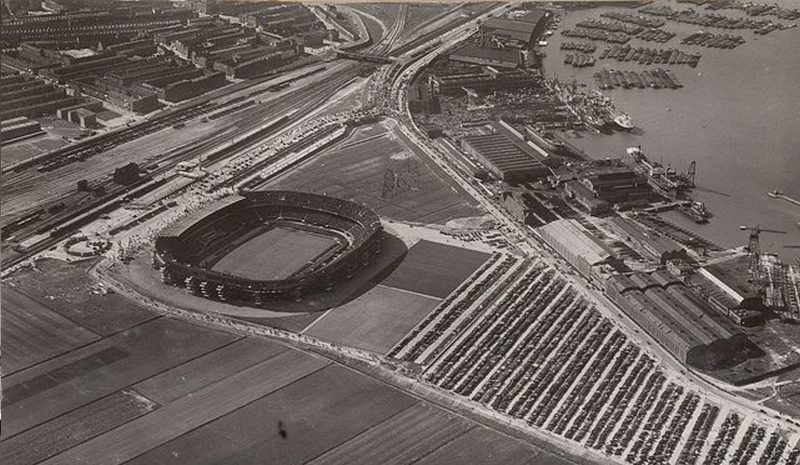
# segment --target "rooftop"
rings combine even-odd
[[[518,63],[518,51],[512,48],[504,49],[482,47],[476,44],[470,43],[459,48],[450,54],[450,59],[476,59],[494,61],[508,64],[508,66],[516,67]]]
[[[486,135],[465,136],[463,140],[473,148],[481,156],[493,164],[500,170],[507,170],[533,168],[543,166],[543,164],[522,150],[510,140],[502,134],[490,134]]]
[[[537,228],[541,231],[545,231],[554,237],[558,237],[561,242],[566,245],[575,254],[582,257],[589,265],[595,265],[603,262],[612,256],[611,252],[606,247],[606,246],[589,234],[576,220],[570,219],[561,219]]]

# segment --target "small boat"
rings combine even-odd
[[[782,192],[776,189],[774,189],[774,190],[766,194],[770,197],[773,198],[778,198],[781,194],[782,196]]]

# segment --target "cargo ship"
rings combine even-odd
[[[612,100],[595,89],[588,93],[577,91],[577,84],[563,85],[555,80],[553,88],[561,101],[568,109],[573,114],[587,125],[601,132],[607,132],[614,129],[630,129],[634,127],[633,122],[629,115],[616,108]]]
[[[640,147],[631,147],[627,149],[624,161],[642,175],[646,176],[651,187],[662,196],[672,199],[676,199],[683,198],[686,191],[693,187],[693,182],[687,175],[678,173],[670,166],[650,160],[645,156]]]
[[[528,139],[546,150],[556,153],[562,153],[564,150],[564,144],[551,133],[541,131],[537,128],[531,125],[525,125],[525,134]]]
[[[610,113],[612,117],[614,122],[621,128],[627,130],[634,128],[633,122],[629,115],[614,108]]]

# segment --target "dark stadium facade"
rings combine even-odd
[[[164,283],[186,289],[193,294],[216,300],[255,306],[277,299],[301,299],[308,294],[332,289],[337,283],[347,280],[361,267],[369,263],[380,252],[381,222],[372,210],[352,202],[327,196],[294,191],[272,191],[249,191],[240,196],[233,196],[191,214],[162,231],[156,241],[152,264],[160,271]],[[212,270],[215,263],[242,244],[275,227],[289,227],[335,238],[338,245],[282,279],[274,280],[258,280]]]

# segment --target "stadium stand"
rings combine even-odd
[[[160,269],[164,283],[183,287],[195,294],[214,299],[258,306],[269,300],[287,298],[299,299],[309,293],[333,287],[336,283],[350,278],[356,270],[380,252],[381,221],[373,211],[351,202],[321,195],[291,191],[253,191],[240,196],[233,196],[193,213],[163,231],[157,238],[153,261],[154,268]],[[277,226],[287,224],[296,229],[335,238],[338,245],[327,249],[312,261],[286,278],[278,280],[254,280],[212,270],[213,265],[242,244]]]

